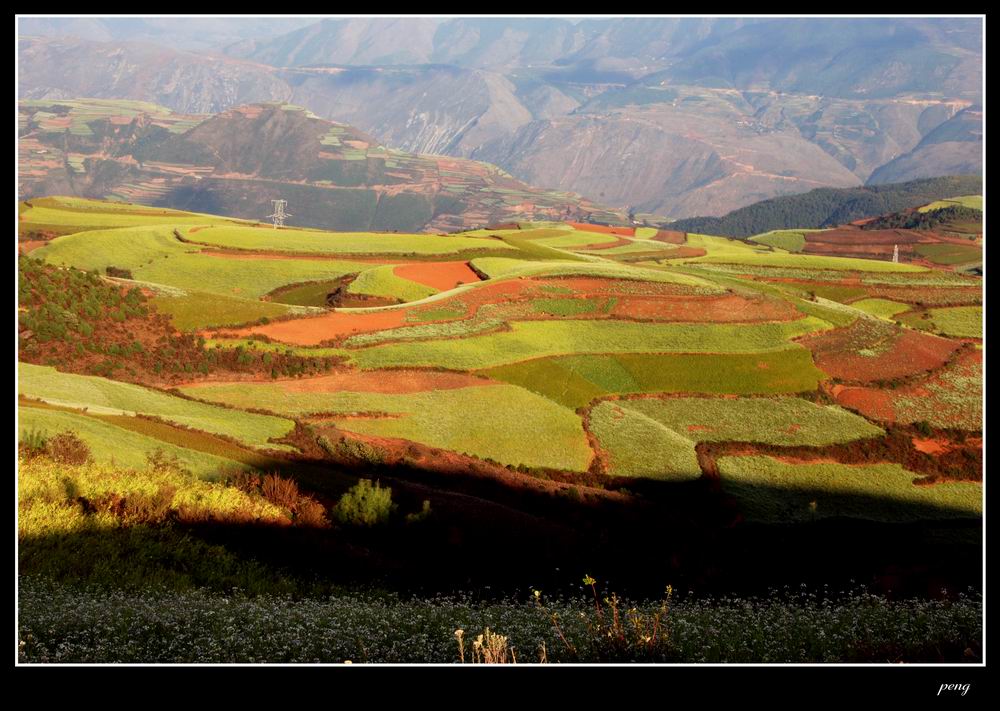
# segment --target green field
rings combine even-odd
[[[718,463],[724,491],[734,496],[748,519],[766,522],[801,522],[830,517],[846,517],[885,521],[909,521],[930,518],[974,518],[982,515],[982,486],[976,483],[950,482],[918,487],[913,481],[920,477],[896,464],[851,466],[839,464],[785,464],[768,457],[722,457]]]
[[[801,252],[805,246],[806,240],[802,231],[779,230],[773,231],[750,237],[749,240],[789,252]]]
[[[919,208],[919,212],[928,212],[957,205],[979,210],[983,210],[983,196],[979,195],[967,195],[935,201],[923,207]]]
[[[879,298],[869,298],[852,302],[850,305],[869,314],[883,318],[889,319],[898,314],[910,310],[911,306],[907,304]]]
[[[233,460],[177,446],[85,415],[43,408],[22,406],[18,408],[20,438],[28,431],[44,432],[50,437],[65,431],[72,431],[87,444],[96,462],[130,468],[146,468],[146,456],[159,448],[168,456],[176,456],[181,465],[197,476],[206,477],[216,474],[220,469],[238,469],[241,465]]]
[[[782,350],[750,354],[696,353],[668,354],[634,353],[560,356],[525,361],[477,371],[492,378],[519,385],[574,409],[584,406],[596,398],[611,394],[653,393],[774,394],[814,391],[825,375],[814,366],[810,352],[802,348],[788,348]]]
[[[590,429],[597,438],[607,457],[610,475],[680,481],[700,479],[701,473],[693,442],[670,429],[632,409],[624,402],[607,401],[595,406],[590,413]]]
[[[670,353],[700,352],[743,353],[790,348],[789,339],[831,327],[827,322],[811,316],[796,321],[740,325],[708,323],[685,324],[663,323],[639,323],[611,320],[535,321],[510,323],[512,330],[456,340],[427,341],[374,346],[351,353],[351,360],[360,367],[367,369],[396,366],[435,366],[459,370],[476,370],[546,356],[592,353],[638,353],[647,352]]]
[[[983,260],[983,251],[980,246],[973,244],[967,245],[944,243],[937,244],[918,244],[915,249],[919,254],[935,264],[948,265],[964,264]]]
[[[790,253],[786,254],[751,246],[739,241],[704,235],[688,234],[688,246],[704,248],[708,253],[700,257],[687,258],[679,261],[690,264],[732,264],[750,266],[783,267],[802,269],[833,270],[852,270],[868,272],[926,272],[925,268],[914,265],[884,261],[842,257],[832,257]]]
[[[201,254],[202,247],[178,242],[171,226],[147,228],[130,228],[82,232],[58,238],[35,252],[34,255],[52,264],[102,272],[109,266],[130,270],[135,279],[158,283],[182,289],[245,297],[259,297],[287,284],[319,280],[331,280],[371,268],[371,265],[343,260],[287,259],[237,259]]]
[[[339,428],[355,433],[405,439],[482,458],[491,458],[504,464],[554,468],[582,471],[590,464],[591,452],[579,418],[571,411],[533,393],[512,385],[490,385],[404,394],[341,392],[289,392],[280,383],[244,384],[206,386],[182,390],[200,399],[242,407],[254,407],[266,402],[268,409],[293,416],[316,414],[362,414],[358,417],[334,418]],[[380,413],[398,416],[394,417],[370,417]]]
[[[214,327],[237,325],[256,321],[263,317],[271,319],[302,311],[283,304],[245,299],[202,292],[190,292],[180,296],[156,296],[151,299],[151,303],[159,312],[169,316],[174,327],[182,331],[190,331]]]
[[[394,274],[395,265],[385,265],[369,269],[358,276],[355,280],[351,282],[347,290],[349,293],[395,299],[405,302],[419,300],[438,293],[437,289],[397,276]]]
[[[421,234],[355,233],[341,233],[316,230],[255,228],[249,227],[212,227],[193,234],[187,233],[185,237],[195,242],[226,248],[319,254],[455,254],[463,251],[489,249],[495,250],[514,249],[499,240],[491,239]]]
[[[138,205],[87,200],[82,198],[57,197],[31,200],[31,206],[20,213],[19,224],[25,229],[44,229],[48,226],[59,228],[73,228],[73,231],[157,225],[208,225],[212,224],[231,225],[245,221],[212,215]]]
[[[902,321],[911,327],[932,332],[949,337],[964,338],[983,338],[983,311],[981,306],[957,306],[953,307],[932,308],[922,313],[914,313],[903,317]]]
[[[27,397],[42,400],[53,404],[107,414],[132,414],[139,413],[155,416],[167,421],[218,435],[224,435],[253,446],[277,449],[288,449],[288,445],[278,445],[268,442],[272,438],[281,438],[290,432],[295,423],[287,419],[249,413],[237,413],[225,408],[191,401],[139,386],[98,377],[62,373],[48,367],[19,363],[19,393]]]
[[[616,402],[619,406],[638,413],[695,442],[735,441],[788,446],[822,446],[881,436],[885,432],[864,419],[834,405],[820,406],[800,398],[790,397],[724,398],[643,398]]]

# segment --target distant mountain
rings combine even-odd
[[[19,17],[20,36],[73,37],[84,40],[104,42],[137,42],[152,43],[187,50],[217,50],[240,41],[276,36],[315,22],[317,18],[301,17],[235,18],[227,17],[91,17],[67,18],[45,17]]]
[[[22,198],[59,194],[112,198],[147,204],[261,220],[271,209],[270,199],[287,198],[295,225],[347,230],[454,230],[505,221],[563,219],[621,223],[624,216],[569,193],[535,189],[489,164],[463,159],[412,154],[387,148],[351,126],[323,120],[300,107],[273,103],[243,106],[212,117],[180,115],[152,104],[82,100],[57,102],[23,101],[20,110],[20,145],[19,188]]]
[[[649,80],[744,89],[765,89],[827,96],[873,99],[916,93],[935,93],[978,100],[981,88],[982,21],[977,18],[931,19],[869,18],[788,18],[768,20],[738,29],[700,47]]]
[[[702,217],[679,220],[669,224],[674,230],[741,238],[777,229],[818,228],[840,225],[864,218],[882,215],[920,206],[937,200],[956,196],[982,193],[982,178],[978,176],[948,176],[901,183],[843,189],[818,189],[803,194],[787,196],[764,201],[736,210],[722,217]]]
[[[981,106],[965,109],[927,134],[914,149],[880,167],[872,173],[868,181],[870,185],[897,182],[936,175],[945,172],[953,174],[981,174],[983,169],[983,116]]]
[[[82,96],[147,101],[187,114],[215,113],[248,103],[276,101],[301,105],[321,117],[356,126],[385,146],[408,152],[438,154],[490,162],[528,184],[577,193],[625,211],[674,218],[702,215],[720,216],[753,202],[821,187],[845,187],[982,171],[974,140],[943,140],[935,131],[981,133],[982,22],[975,18],[589,18],[360,18],[327,19],[269,35],[233,19],[233,29],[246,37],[225,47],[230,56],[163,47],[151,42],[94,42],[62,38],[20,39],[19,97],[57,100]],[[130,25],[129,32],[97,23],[107,37],[155,36],[149,25]]]

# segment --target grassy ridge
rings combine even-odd
[[[19,363],[19,392],[27,397],[39,399],[65,406],[110,414],[129,414],[137,412],[156,416],[168,421],[212,433],[229,436],[252,446],[278,448],[283,446],[269,443],[268,439],[284,437],[295,425],[288,419],[249,413],[236,413],[224,408],[190,401],[143,387],[96,377],[61,373],[50,367]]]
[[[45,432],[49,437],[65,431],[73,431],[87,444],[95,462],[129,468],[145,468],[147,455],[159,449],[169,456],[176,456],[180,464],[197,476],[205,477],[213,475],[221,469],[235,469],[241,466],[237,461],[177,446],[109,423],[86,415],[35,407],[18,407],[19,433],[21,439],[30,430]]]
[[[347,291],[353,294],[366,295],[397,299],[405,302],[418,300],[438,293],[437,289],[398,276],[394,273],[395,265],[385,265],[373,268],[361,273],[349,286]]]

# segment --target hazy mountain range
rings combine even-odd
[[[28,18],[20,22],[20,97],[33,99],[118,98],[156,102],[181,113],[215,113],[255,101],[297,103],[322,117],[355,126],[390,148],[488,161],[534,186],[575,192],[610,207],[667,216],[718,215],[759,200],[821,187],[845,187],[939,175],[981,173],[982,24],[979,19],[602,18],[598,19],[470,18],[229,19],[221,18],[83,20]]]

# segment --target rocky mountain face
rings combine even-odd
[[[348,125],[326,121],[298,106],[277,103],[245,105],[211,117],[175,114],[162,107],[136,102],[80,100],[21,102],[19,191],[22,199],[40,195],[65,194],[121,200],[260,220],[270,212],[270,199],[287,198],[296,225],[348,230],[449,231],[508,221],[562,219],[623,223],[626,216],[569,193],[535,189],[492,165],[465,159],[414,154],[387,148],[372,137]]]
[[[951,174],[983,174],[983,115],[981,106],[974,106],[963,110],[925,135],[913,150],[889,162],[875,170],[868,180],[869,184],[890,183],[935,176],[943,172]]]
[[[323,20],[279,34],[245,37],[208,54],[137,44],[43,38],[21,39],[20,95],[25,98],[105,97],[151,101],[184,113],[213,113],[253,101],[282,101],[304,106],[319,116],[354,125],[393,149],[489,161],[527,183],[576,193],[622,209],[665,216],[718,215],[755,201],[823,186],[839,187],[977,170],[975,141],[933,138],[934,131],[961,115],[961,125],[981,124],[982,30],[979,19],[600,18],[577,21],[558,18],[351,18]]]

